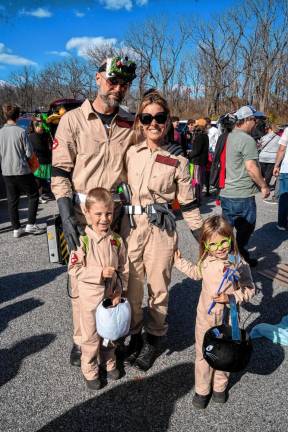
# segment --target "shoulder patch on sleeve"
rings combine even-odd
[[[58,139],[56,138],[54,138],[52,146],[52,150],[54,150],[58,147],[59,143]]]
[[[78,262],[78,257],[76,252],[72,252],[71,255],[71,264],[74,265]]]
[[[122,128],[126,128],[131,129],[134,123],[134,122],[121,117],[117,116],[116,121],[117,126],[121,127]]]

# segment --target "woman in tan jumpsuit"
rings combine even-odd
[[[172,201],[177,198],[180,204],[183,216],[192,232],[196,233],[202,225],[202,221],[191,184],[187,159],[181,156],[172,155],[167,149],[167,131],[170,121],[170,112],[166,101],[156,90],[146,94],[141,102],[135,121],[135,145],[131,146],[126,155],[126,168],[128,175],[128,181],[132,193],[131,206],[126,206],[125,210],[133,220],[136,228],[127,230],[127,219],[123,225],[122,236],[126,238],[128,246],[129,268],[128,298],[132,309],[131,338],[128,350],[128,362],[143,370],[148,370],[152,365],[158,353],[162,337],[167,333],[167,326],[168,288],[171,278],[171,271],[173,263],[173,255],[176,247],[177,237],[175,229],[175,218],[170,209]],[[148,310],[147,319],[144,325],[146,331],[145,344],[142,340],[143,314],[142,305],[145,281],[148,289]]]

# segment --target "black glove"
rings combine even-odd
[[[173,155],[177,156],[182,155],[180,156],[185,156],[184,153],[182,146],[179,143],[175,142],[171,142],[173,143],[169,143],[163,147],[163,148],[169,152]]]
[[[85,235],[85,232],[83,228],[77,221],[74,211],[72,201],[69,197],[58,198],[57,202],[62,222],[62,225],[65,238],[68,244],[69,251],[76,250],[78,245],[80,247],[79,235]]]
[[[153,204],[154,210],[155,208],[156,213],[151,213],[148,215],[149,221],[163,231],[165,230],[169,233],[171,233],[175,231],[176,227],[176,216],[168,209],[164,206],[160,204]]]

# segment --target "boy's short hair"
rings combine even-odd
[[[101,187],[97,187],[89,191],[86,198],[85,205],[86,209],[89,210],[94,203],[99,201],[104,203],[108,206],[114,206],[114,202],[111,193],[106,189]]]
[[[2,108],[6,122],[7,120],[11,120],[15,121],[19,118],[20,114],[20,107],[17,105],[11,103],[7,103],[3,105]]]

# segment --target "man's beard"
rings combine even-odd
[[[99,95],[105,105],[110,108],[118,108],[121,103],[123,99],[124,98],[119,95],[117,99],[110,97],[111,95],[99,92]]]

